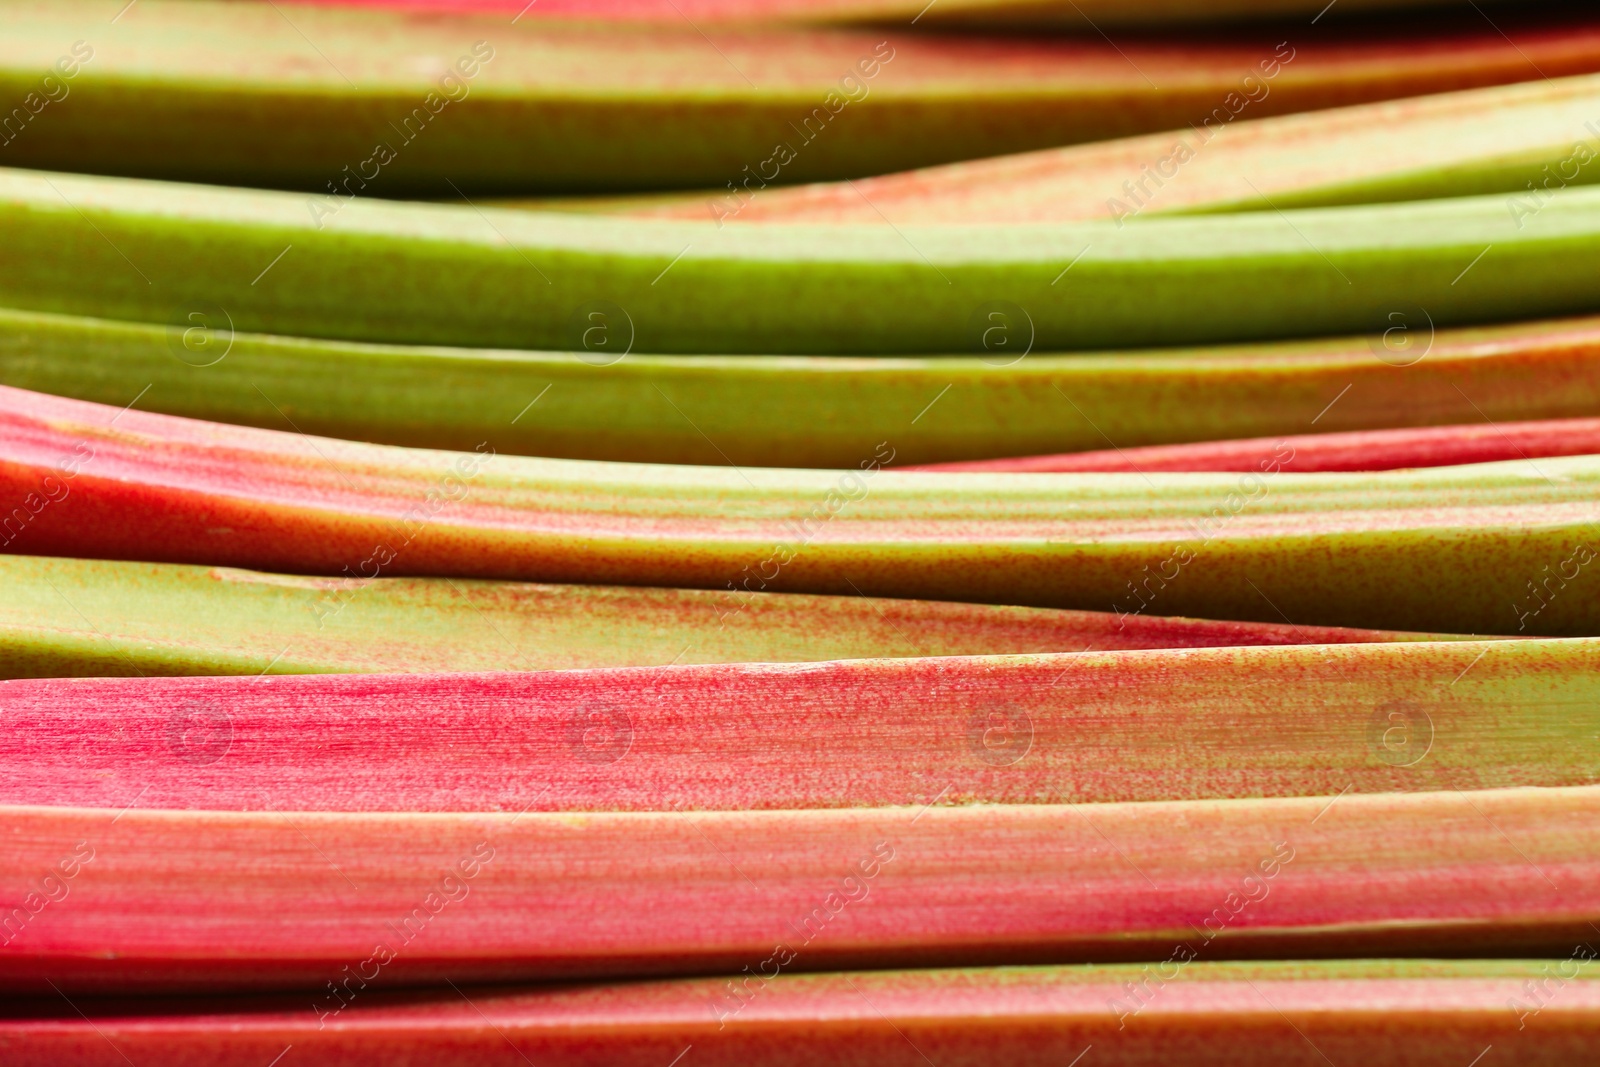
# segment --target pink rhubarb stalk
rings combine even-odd
[[[270,1063],[278,1055],[305,1067],[406,1063],[453,1067],[532,1063],[544,1067],[667,1067],[682,1060],[707,1067],[807,1067],[819,1063],[871,1064],[880,1067],[1067,1067],[1076,1060],[1112,1067],[1173,1067],[1175,1047],[1188,1067],[1279,1067],[1330,1063],[1368,1067],[1464,1067],[1487,1050],[1523,1067],[1573,1067],[1600,1035],[1600,982],[1595,981],[1593,934],[1547,961],[1354,961],[1241,963],[1206,961],[1202,940],[1191,933],[1151,964],[788,975],[784,956],[727,977],[544,989],[474,989],[394,994],[365,991],[351,981],[344,1010],[320,1017],[307,996],[210,1000],[98,1002],[75,998],[83,1017],[57,996],[27,1007],[28,1016],[0,1019],[0,1046],[10,1067],[124,1063],[217,1067]]]
[[[87,807],[184,809],[362,811],[625,811],[872,807],[936,798],[942,803],[1048,803],[1167,800],[1600,783],[1586,746],[1600,728],[1600,638],[1578,640],[1175,650],[1032,656],[847,661],[809,665],[743,664],[532,673],[161,679],[59,679],[0,683],[0,803]]]
[[[1600,534],[1593,507],[1600,457],[1574,457],[1384,473],[1295,475],[1267,462],[1251,473],[1043,474],[996,480],[988,474],[901,474],[881,469],[895,454],[887,440],[850,471],[746,470],[552,460],[374,446],[151,414],[0,388],[0,498],[5,504],[7,546],[12,552],[195,563],[367,577],[413,574],[712,588],[721,592],[728,617],[746,610],[750,593],[782,590],[1016,604],[1454,633],[1581,634],[1600,626],[1600,601],[1581,594]]]
[[[1207,955],[1565,954],[1600,922],[1600,786],[1132,804],[927,806],[803,811],[408,814],[186,812],[104,808],[0,807],[0,895],[14,921],[0,952],[0,989],[16,992],[284,988],[318,990],[305,1001],[331,1015],[373,984],[737,972],[789,951],[794,969],[1169,957],[1176,942],[1203,944]]]
[[[1286,472],[1356,472],[1430,467],[1600,453],[1600,419],[1561,419],[1536,421],[1360,431],[1155,446],[924,465],[898,469],[955,472],[1075,472],[1226,471],[1249,472],[1262,470],[1262,464],[1277,461]]]

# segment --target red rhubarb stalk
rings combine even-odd
[[[1167,957],[1178,941],[1205,942],[1208,955],[1564,954],[1600,920],[1600,787],[1097,805],[978,805],[794,811],[602,813],[388,814],[191,812],[0,806],[0,898],[25,909],[18,931],[0,948],[0,989],[30,992],[155,989],[310,988],[322,1013],[339,1013],[362,983],[468,982],[661,973],[738,973],[786,950],[795,969]],[[55,898],[40,902],[38,886],[53,876]]]
[[[899,470],[1014,472],[1043,472],[1260,471],[1262,463],[1279,463],[1285,472],[1351,472],[1392,470],[1600,453],[1600,419],[1552,420],[1345,432],[1132,448],[903,467]]]
[[[849,661],[810,665],[743,664],[502,674],[16,681],[0,684],[0,803],[50,805],[182,809],[366,811],[627,811],[865,807],[909,803],[919,795],[950,803],[1049,803],[1166,800],[1600,783],[1585,746],[1600,729],[1600,639],[1175,650],[1035,656]]]
[[[1581,594],[1593,560],[1600,457],[1573,457],[1386,473],[1301,475],[1264,465],[1252,473],[1060,474],[1016,476],[1000,486],[987,474],[900,474],[881,469],[895,454],[888,440],[849,471],[754,470],[587,462],[412,450],[207,423],[0,388],[0,500],[10,501],[9,549],[13,552],[196,563],[367,577],[413,574],[716,588],[729,616],[745,611],[748,593],[778,590],[958,600],[1458,633],[1581,634],[1600,626],[1600,601]]]
[[[1595,982],[1593,934],[1547,961],[1440,961],[1212,962],[1200,939],[1191,934],[1155,964],[791,974],[776,963],[725,977],[555,988],[383,993],[357,988],[343,1012],[320,1020],[305,996],[105,1002],[74,998],[82,1017],[57,996],[27,1006],[28,1016],[0,1020],[0,1044],[11,1067],[59,1067],[63,1064],[135,1062],[205,1067],[263,1064],[286,1053],[306,1067],[407,1062],[452,1067],[530,1062],[545,1067],[665,1067],[676,1056],[709,1067],[854,1063],[899,1067],[1067,1067],[1076,1057],[1111,1067],[1171,1067],[1175,1045],[1183,1048],[1182,1063],[1199,1067],[1269,1067],[1328,1062],[1373,1067],[1463,1067],[1486,1048],[1526,1067],[1570,1067],[1600,1032],[1600,983]]]

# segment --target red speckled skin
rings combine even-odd
[[[192,421],[0,388],[0,500],[35,506],[52,490],[60,499],[37,510],[8,546],[13,552],[211,564],[339,575],[421,574],[729,589],[728,611],[741,610],[737,588],[939,599],[1454,633],[1582,634],[1600,632],[1600,599],[1587,595],[1600,460],[1585,457],[1372,474],[917,474],[766,470],[589,463],[409,450]]]
[[[218,568],[35,556],[0,556],[0,678],[523,671],[709,663],[778,663],[901,657],[1073,652],[1096,650],[1452,640],[1454,636],[1041,609],[848,596],[759,593],[731,620],[722,596],[714,591],[416,578],[316,578]]]
[[[1261,464],[1280,457],[1283,470],[1303,472],[1375,471],[1600,453],[1600,419],[1553,420],[1345,432],[1118,449],[906,467],[900,470],[1022,472],[1257,471]],[[1285,447],[1293,450],[1290,458],[1282,458]]]
[[[317,1067],[421,1067],[668,1067],[676,1058],[713,1067],[840,1065],[844,1067],[1067,1067],[1077,1057],[1111,1067],[1326,1067],[1326,1062],[1374,1067],[1464,1067],[1487,1046],[1522,1067],[1566,1067],[1585,1062],[1600,1038],[1600,989],[1593,980],[1566,981],[1548,1006],[1521,1029],[1507,1002],[1530,1004],[1524,983],[1550,982],[1541,963],[1373,961],[1238,964],[1198,962],[1181,967],[1178,979],[1163,983],[1138,966],[990,969],[790,975],[751,984],[747,1005],[720,1028],[712,1008],[728,995],[726,980],[678,980],[542,990],[469,989],[459,993],[369,994],[321,1026],[302,998],[129,1003],[75,1001],[92,1023],[56,999],[29,1006],[34,1016],[0,1021],[0,1053],[11,1067],[117,1067],[121,1050],[135,1063],[179,1067],[267,1064],[291,1045],[292,1062]],[[1160,989],[1138,1013],[1124,1020],[1113,1005],[1127,1002],[1126,983]]]
[[[63,857],[93,849],[58,902],[48,904],[0,949],[0,988],[18,991],[133,990],[314,989],[341,977],[341,968],[387,954],[381,984],[740,971],[789,943],[798,969],[1167,958],[1174,943],[1213,931],[1206,956],[1565,954],[1600,921],[1600,787],[1104,805],[995,805],[758,812],[447,814],[256,813],[0,807],[0,901],[21,901]]]
[[[1600,640],[1302,647],[840,662],[810,665],[747,664],[505,674],[16,681],[0,684],[0,804],[169,809],[368,811],[628,811],[838,808],[922,803],[1067,803],[1363,793],[1600,784]]]

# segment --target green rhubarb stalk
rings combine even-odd
[[[205,1067],[268,1062],[290,1045],[297,1062],[311,1067],[409,1061],[440,1067],[479,1067],[513,1051],[548,1067],[657,1067],[685,1050],[707,1067],[852,1062],[899,1067],[925,1067],[924,1054],[942,1067],[1063,1067],[1086,1054],[1107,1067],[1159,1067],[1181,1046],[1183,1063],[1197,1067],[1271,1067],[1324,1061],[1380,1067],[1461,1067],[1489,1048],[1530,1067],[1560,1067],[1592,1043],[1600,1018],[1594,938],[1586,935],[1549,960],[1352,960],[1236,962],[1207,960],[1201,939],[1192,935],[1154,963],[793,974],[789,957],[760,957],[731,976],[547,988],[388,993],[363,989],[358,976],[342,987],[340,1012],[319,1018],[302,995],[146,1001],[74,999],[81,1016],[59,998],[34,1000],[0,1023],[0,1043],[14,1067],[57,1067],[109,1042],[136,1063],[181,1063]]]
[[[371,813],[178,811],[102,808],[0,806],[0,901],[41,900],[0,952],[0,987],[10,993],[159,990],[310,989],[304,1008],[325,1022],[371,986],[743,971],[778,953],[795,969],[1165,958],[1186,942],[1216,959],[1239,955],[1461,954],[1566,956],[1600,918],[1600,786],[1130,804],[927,806],[917,797],[898,807],[806,811],[525,813]],[[47,875],[69,895],[46,902],[35,888]],[[295,765],[268,764],[263,775],[293,773]]]
[[[909,656],[939,656],[1201,646],[1441,640],[1439,635],[1168,618],[917,601],[763,593],[751,596],[748,608],[730,624],[723,596],[714,591],[401,578],[316,578],[219,568],[26,556],[0,556],[0,677],[539,670],[733,662],[789,662]]]
[[[1590,275],[1600,270],[1600,189],[1572,189],[1520,226],[1497,196],[1409,204],[1153,220],[1136,225],[743,227],[355,200],[333,217],[313,221],[301,196],[134,180],[0,171],[0,224],[7,232],[8,255],[0,264],[0,301],[17,308],[182,323],[198,314],[227,314],[236,329],[362,340],[567,349],[611,359],[630,348],[659,352],[949,353],[981,346],[1000,314],[1012,336],[1043,349],[1189,343],[1389,328],[1395,316],[1420,307],[1436,325],[1582,311],[1600,306]]]
[[[1127,139],[954,164],[846,182],[761,191],[730,218],[740,222],[834,222],[895,223],[1055,222],[1085,219],[1126,220],[1177,213],[1250,211],[1508,193],[1507,210],[1517,219],[1530,219],[1565,188],[1600,182],[1600,77],[1586,75],[1262,119],[1209,115],[1190,127]],[[504,201],[509,206],[704,220],[718,193]]]
[[[1253,114],[1279,113],[1600,69],[1600,36],[1594,19],[1504,18],[1515,44],[1487,24],[1451,27],[1422,49],[1414,23],[1381,36],[1251,30],[1247,39],[1109,42],[1099,36],[979,39],[923,34],[906,19],[863,29],[702,28],[680,16],[658,24],[565,22],[516,15],[419,17],[405,13],[249,2],[217,3],[141,0],[137,18],[123,17],[101,0],[7,0],[0,49],[0,96],[6,117],[0,161],[12,165],[299,188],[319,194],[388,196],[641,189],[834,179],[1177,127],[1248,96]]]
[[[233,332],[216,312],[164,327],[0,309],[0,383],[122,407],[137,397],[140,409],[225,422],[390,444],[469,451],[484,441],[501,453],[607,460],[793,467],[852,467],[890,439],[896,465],[1059,453],[1207,440],[1481,422],[1487,427],[1508,422],[1592,415],[1600,406],[1600,318],[1434,332],[1419,311],[1398,317],[1387,337],[1097,354],[919,358],[693,357],[633,355],[607,366],[566,353],[377,346]]]
[[[0,803],[82,808],[120,807],[135,793],[144,809],[263,811],[553,812],[877,808],[935,795],[944,804],[1140,802],[1600,784],[1589,746],[1600,727],[1600,639],[1145,650],[1046,655],[855,660],[817,664],[702,664],[550,672],[16,680],[0,684]]]
[[[3,526],[9,552],[191,563],[362,577],[424,575],[717,589],[728,616],[740,614],[754,592],[781,591],[939,599],[1224,618],[1460,633],[1580,634],[1600,632],[1600,602],[1585,592],[1593,583],[1600,457],[1582,456],[1360,474],[1288,474],[1276,454],[1245,473],[1007,474],[893,472],[890,441],[846,471],[622,464],[403,449],[182,419],[0,387],[0,500],[12,501]]]

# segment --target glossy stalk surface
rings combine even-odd
[[[631,352],[895,355],[978,351],[1007,363],[1025,351],[1206,343],[1393,329],[1396,314],[1415,328],[1576,313],[1600,308],[1590,276],[1600,270],[1600,189],[1568,189],[1530,220],[1517,219],[1497,195],[1401,204],[1143,220],[1120,228],[1113,224],[748,227],[354,199],[322,217],[296,194],[12,170],[0,172],[0,218],[10,253],[0,264],[0,302],[23,309],[170,323],[182,330],[229,322],[234,329],[353,340],[566,350],[609,363]]]
[[[1250,473],[1052,474],[896,473],[882,468],[894,455],[887,442],[851,471],[774,470],[601,463],[400,449],[153,415],[0,387],[0,500],[7,501],[4,548],[16,553],[204,564],[326,575],[471,577],[716,589],[724,615],[743,613],[755,592],[793,591],[1011,604],[1453,633],[1579,634],[1600,632],[1593,582],[1600,457],[1586,456],[1361,474],[1293,474],[1266,462]]]
[[[0,892],[22,902],[49,876],[59,888],[0,949],[0,987],[15,993],[106,992],[298,988],[327,1013],[342,1008],[347,975],[378,984],[510,981],[587,976],[742,972],[788,947],[796,969],[1168,958],[1178,942],[1206,941],[1208,956],[1567,954],[1600,916],[1600,786],[1130,804],[925,806],[931,795],[893,808],[742,812],[366,814],[160,811],[129,808],[0,807]]]
[[[929,35],[906,19],[856,29],[701,25],[682,13],[654,21],[517,17],[525,12],[450,14],[272,3],[141,0],[134,19],[109,0],[8,0],[0,49],[0,97],[20,115],[0,132],[0,149],[9,165],[302,189],[335,203],[349,196],[444,196],[699,187],[844,178],[1181,126],[1249,94],[1259,115],[1600,70],[1600,22],[1588,15],[1500,16],[1514,43],[1482,20],[1319,29],[1294,36],[1271,24],[1214,35],[1109,41],[1091,30],[1076,36]]]
[[[1303,472],[1381,471],[1600,453],[1600,419],[1568,419],[1404,429],[1391,429],[1209,442],[940,464],[911,468],[932,471],[1041,472],[1258,471],[1262,462],[1293,452],[1281,461],[1282,469]]]
[[[976,355],[921,358],[667,356],[447,349],[310,340],[235,332],[217,311],[163,326],[0,309],[0,382],[26,389],[195,418],[397,445],[469,451],[483,443],[503,453],[584,459],[747,466],[852,467],[890,440],[897,466],[1236,438],[1588,416],[1600,408],[1600,319],[1559,320],[1464,330],[1434,330],[1421,308],[1399,313],[1374,337],[1166,350],[1109,351],[1070,356],[973,345]]]
[[[0,1024],[0,1047],[16,1067],[110,1062],[116,1048],[135,1061],[200,1067],[268,1062],[285,1049],[311,1067],[408,1061],[446,1067],[533,1063],[555,1067],[657,1067],[680,1055],[716,1067],[744,1067],[751,1062],[796,1067],[822,1062],[924,1067],[928,1058],[942,1067],[1062,1067],[1086,1052],[1110,1067],[1168,1067],[1180,1045],[1185,1063],[1204,1067],[1280,1067],[1329,1061],[1381,1067],[1459,1067],[1491,1047],[1530,1067],[1568,1067],[1600,1041],[1600,989],[1593,980],[1593,935],[1551,960],[1393,960],[1221,962],[1207,960],[1201,938],[1191,935],[1155,964],[789,974],[778,964],[728,977],[550,988],[384,993],[345,986],[351,998],[337,1015],[319,1017],[303,996],[140,1001],[75,998],[81,1017],[59,999],[21,1003]]]
[[[1585,751],[1600,731],[1600,654],[1593,639],[1559,641],[1098,652],[1062,655],[655,667],[538,673],[198,679],[57,679],[0,684],[0,709],[13,730],[0,747],[0,803],[112,808],[138,792],[141,808],[360,811],[602,811],[794,809],[884,806],[937,796],[940,803],[1062,803],[1167,800],[1597,784],[1600,770]]]
[[[1508,212],[1528,220],[1564,189],[1600,181],[1593,124],[1600,120],[1600,80],[1583,75],[1267,118],[1223,110],[1177,130],[1117,140],[946,165],[846,182],[764,189],[730,202],[726,190],[701,193],[502,201],[507,206],[737,222],[910,224],[987,222],[1030,223],[1096,219],[1118,221],[1172,214],[1248,211],[1506,193]]]
[[[310,577],[201,566],[0,555],[0,677],[224,675],[550,670],[731,662],[798,662],[889,657],[1068,652],[1093,650],[1424,640],[1423,634],[988,606],[961,603],[766,593],[750,595],[746,609],[733,615],[718,593],[701,590],[490,582],[466,579]]]

